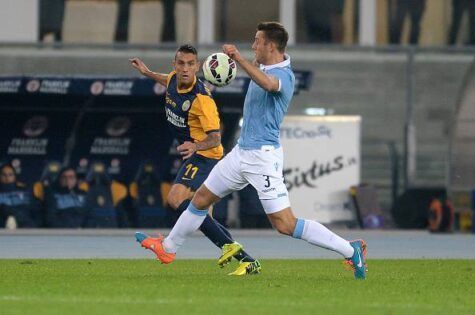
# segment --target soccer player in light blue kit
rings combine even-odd
[[[231,152],[215,166],[203,184],[197,191],[186,211],[184,211],[168,236],[154,239],[154,251],[163,264],[174,261],[175,254],[189,235],[199,228],[206,216],[209,207],[225,196],[250,184],[256,189],[263,207],[273,227],[283,234],[305,240],[311,244],[337,252],[345,258],[347,263],[354,271],[355,279],[366,279],[366,243],[362,240],[348,241],[335,234],[318,222],[295,217],[290,206],[289,196],[283,178],[283,151],[279,141],[280,126],[294,93],[295,78],[290,65],[290,58],[285,52],[289,34],[279,22],[263,22],[258,25],[252,49],[255,53],[255,60],[252,64],[242,57],[236,46],[227,44],[223,46],[223,52],[236,61],[251,79],[244,103],[243,125],[238,143]],[[139,241],[152,240],[143,234],[137,232],[136,236]]]

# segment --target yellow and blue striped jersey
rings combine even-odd
[[[169,125],[180,144],[186,141],[196,142],[204,140],[209,132],[215,132],[220,130],[220,121],[216,103],[215,103],[209,90],[203,83],[203,82],[195,77],[193,84],[190,88],[181,91],[178,87],[175,70],[168,74],[167,82],[166,99],[165,109]],[[197,151],[197,154],[214,159],[221,159],[223,155],[223,148],[221,144],[219,146],[209,149],[201,151]]]

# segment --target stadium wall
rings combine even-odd
[[[332,113],[340,115],[362,115],[362,181],[374,183],[381,190],[383,203],[390,200],[391,169],[388,143],[393,142],[398,150],[403,154],[404,128],[408,99],[408,49],[370,49],[335,46],[297,46],[289,50],[295,69],[312,71],[314,76],[313,84],[309,90],[296,96],[290,109],[291,113],[300,114],[308,107],[321,107]],[[466,50],[415,50],[414,64],[410,68],[414,81],[412,96],[417,145],[417,160],[416,185],[444,185],[446,181],[448,138],[448,118],[453,114],[463,78],[473,58],[473,52]],[[170,70],[175,47],[157,49],[153,47],[83,47],[79,46],[47,47],[16,46],[0,48],[0,56],[3,61],[0,65],[0,75],[74,75],[127,76],[136,75],[126,59],[135,56],[141,57],[152,69]],[[199,48],[201,58],[219,49],[217,45]],[[248,58],[252,58],[251,50],[241,49]]]

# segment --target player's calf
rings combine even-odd
[[[294,232],[297,220],[293,214],[290,208],[285,209],[275,213],[268,214],[268,217],[273,227],[280,233],[285,235],[292,236]]]

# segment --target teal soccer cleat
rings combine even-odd
[[[351,270],[353,270],[355,278],[364,280],[366,277],[367,266],[366,261],[366,255],[367,253],[366,248],[367,246],[364,240],[353,240],[355,241],[350,241],[350,245],[354,248],[354,253],[352,257],[345,260],[345,264],[349,266]]]

